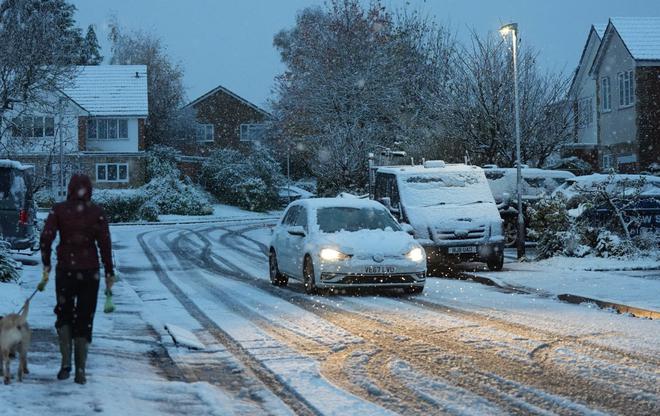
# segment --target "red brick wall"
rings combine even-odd
[[[651,163],[660,163],[660,67],[638,67],[636,71],[637,118],[639,151],[639,163],[641,170],[646,170]]]
[[[78,151],[85,151],[86,149],[87,122],[88,117],[84,116],[80,116],[78,119]]]
[[[143,118],[138,118],[138,151],[142,151],[146,149],[145,123],[145,119]]]

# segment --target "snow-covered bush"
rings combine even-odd
[[[151,222],[158,222],[158,217],[160,213],[158,205],[154,201],[149,200],[144,203],[140,208],[138,216],[141,220]]]
[[[0,282],[6,283],[9,282],[16,282],[20,279],[19,266],[17,261],[12,258],[9,249],[9,243],[3,240],[0,240]]]
[[[154,179],[168,176],[179,177],[181,173],[177,167],[176,160],[180,153],[178,150],[171,147],[160,145],[159,145],[153,147],[147,152],[146,165],[147,180],[150,181]]]
[[[230,149],[222,149],[215,152],[208,161],[204,163],[200,172],[201,184],[221,202],[228,204],[255,211],[264,211],[276,207],[278,203],[278,186],[284,183],[279,164],[263,149],[256,149],[253,153],[246,155],[236,150]]]
[[[157,208],[160,214],[186,215],[209,215],[213,213],[213,208],[206,193],[195,186],[187,176],[183,181],[172,173],[167,175],[154,178],[142,188],[149,202],[154,204]]]
[[[51,190],[47,189],[41,189],[33,194],[33,198],[37,206],[43,208],[50,208],[55,204],[56,200],[55,196]]]
[[[635,251],[631,241],[626,241],[616,234],[607,230],[601,230],[598,235],[595,250],[596,254],[601,257],[619,257],[631,254]]]
[[[108,221],[112,223],[117,222],[133,222],[143,220],[140,216],[141,209],[147,200],[143,193],[136,190],[96,190],[93,195],[93,200],[103,208],[106,214]]]
[[[538,242],[537,248],[540,258],[546,258],[563,253],[565,242],[569,236],[567,234],[571,226],[570,218],[566,207],[565,202],[562,198],[544,198],[528,209],[528,213],[530,220],[529,235],[536,238]]]

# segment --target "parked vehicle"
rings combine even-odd
[[[302,281],[307,292],[311,294],[322,288],[374,287],[401,288],[410,293],[420,293],[424,289],[426,270],[426,255],[424,250],[381,204],[374,201],[355,198],[319,198],[294,201],[287,207],[278,225],[274,228],[269,250],[270,281],[275,285],[286,286],[290,278]]]
[[[565,198],[569,209],[577,209],[584,200],[586,194],[602,189],[610,195],[612,200],[630,225],[630,234],[649,233],[655,235],[660,242],[660,177],[649,175],[617,174],[613,175],[601,174],[594,174],[569,179],[553,192],[552,196],[561,196]],[[612,218],[614,209],[608,204],[604,204],[582,211],[581,215],[588,217],[595,227]]]
[[[516,244],[517,240],[517,168],[501,168],[491,165],[484,170],[490,188],[504,223],[505,246],[512,246]],[[570,172],[557,170],[548,170],[524,167],[521,171],[522,179],[522,191],[523,209],[538,200],[544,195],[549,195],[568,179],[576,176]]]
[[[9,243],[11,248],[17,250],[36,248],[37,240],[36,217],[36,207],[33,200],[32,177],[32,167],[24,165],[16,161],[8,160],[0,160],[0,237]]]
[[[411,225],[416,239],[425,249],[430,262],[484,261],[491,270],[500,270],[503,265],[504,238],[501,218],[482,168],[461,164],[446,164],[441,161],[428,161],[422,166],[404,166],[382,167],[377,169],[375,175],[374,198],[388,208],[399,221]]]

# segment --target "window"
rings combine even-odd
[[[614,167],[614,159],[613,155],[609,154],[605,154],[607,155],[603,155],[603,161],[602,166],[603,170],[610,169]]]
[[[195,140],[198,142],[214,142],[214,124],[197,124],[195,130]]]
[[[87,138],[91,140],[103,140],[124,139],[128,139],[128,119],[121,119],[89,118],[87,126]]]
[[[634,102],[634,80],[633,71],[627,71],[618,74],[619,92],[619,107],[621,108],[631,106]]]
[[[22,117],[17,117],[12,120],[12,137],[35,138],[50,138],[54,137],[55,133],[54,118],[45,116],[26,116]]]
[[[611,111],[611,92],[610,77],[605,77],[601,79],[601,106],[603,111]]]
[[[240,141],[257,141],[261,139],[264,133],[265,129],[265,125],[261,123],[248,123],[240,125]]]
[[[115,182],[124,183],[128,182],[128,164],[124,163],[108,163],[104,164],[96,164],[96,182]]]
[[[590,96],[589,98],[584,98],[579,100],[578,103],[577,124],[578,128],[585,128],[590,126],[593,122],[593,100]]]

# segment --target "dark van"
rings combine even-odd
[[[11,160],[0,160],[0,238],[8,243],[11,249],[19,250],[32,249],[36,248],[37,237],[36,216],[36,207],[33,199],[32,172],[33,168]]]

